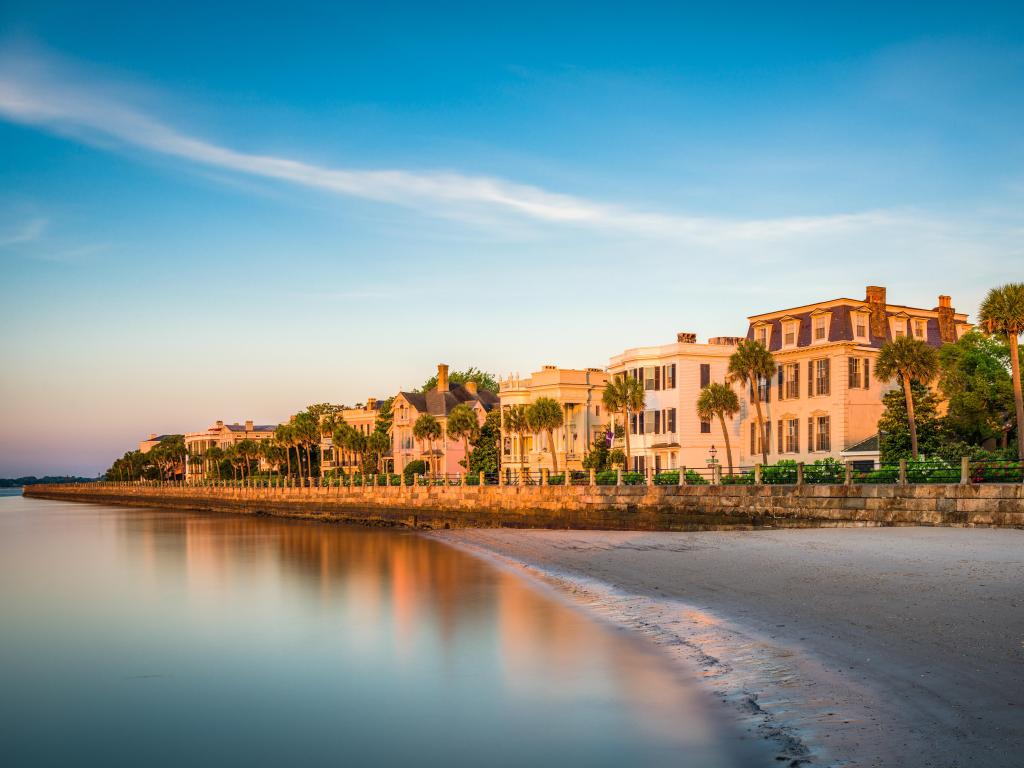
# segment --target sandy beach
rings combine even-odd
[[[713,690],[765,737],[777,742],[781,765],[952,767],[966,766],[1007,767],[1024,765],[1024,530],[877,528],[744,532],[660,533],[494,530],[444,531],[440,538],[498,561],[542,581],[612,622],[643,633],[682,663],[700,668]]]

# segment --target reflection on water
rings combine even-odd
[[[565,765],[747,765],[750,759],[707,712],[706,699],[642,646],[481,561],[417,534],[0,497],[0,725],[6,765],[110,764]]]

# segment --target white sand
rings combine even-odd
[[[699,663],[715,690],[758,722],[763,733],[780,741],[780,754],[791,764],[878,766],[1024,766],[1024,530],[909,528],[873,528],[695,533],[469,530],[439,532],[441,539],[521,566],[610,620],[643,632],[685,664]]]

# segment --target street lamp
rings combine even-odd
[[[707,463],[710,467],[718,463],[716,458],[717,450],[713,444],[709,450],[709,458],[707,459]]]

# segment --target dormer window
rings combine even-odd
[[[754,326],[754,340],[759,343],[767,349],[769,347],[771,332],[771,325],[767,322],[762,321]]]
[[[890,325],[892,338],[900,338],[908,335],[908,315],[901,313],[890,318]]]
[[[868,314],[861,312],[857,312],[852,314],[853,322],[853,331],[855,340],[868,340]]]
[[[829,329],[831,317],[831,312],[826,309],[818,309],[811,313],[811,344],[818,344],[827,342],[829,338]]]
[[[913,332],[914,339],[923,340],[926,338],[926,321],[922,319],[916,319],[912,320]]]
[[[815,341],[822,341],[826,339],[826,322],[823,316],[814,317],[813,326],[813,337]]]
[[[783,333],[782,345],[784,348],[797,346],[799,335],[799,330],[800,320],[790,317],[786,317],[781,319],[782,335]]]

